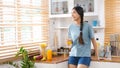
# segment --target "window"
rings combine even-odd
[[[0,0],[0,60],[2,60],[1,62],[6,60],[3,60],[8,58],[14,57],[17,51],[22,46],[26,48],[29,52],[30,54],[34,54],[38,52],[39,52],[39,44],[42,42],[48,42],[48,11],[48,0]]]
[[[109,42],[110,40],[109,39],[111,34],[116,34],[114,33],[120,34],[120,6],[119,8],[120,4],[120,0],[105,0],[105,23],[106,21],[105,28],[105,42]]]

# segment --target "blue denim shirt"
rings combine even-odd
[[[85,22],[84,21],[83,27],[83,31],[82,29],[83,36],[84,44],[79,44],[78,39],[78,38],[80,31],[80,26],[74,23],[72,23],[69,27],[68,34],[68,38],[70,38],[73,42],[70,53],[70,56],[83,57],[90,57],[91,55],[91,39],[94,38],[94,33],[93,29],[91,25]]]

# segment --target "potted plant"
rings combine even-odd
[[[35,62],[31,61],[28,55],[28,54],[27,50],[22,47],[21,47],[19,51],[17,52],[16,57],[21,56],[22,56],[22,59],[20,65],[21,63],[20,67],[21,66],[20,68],[35,68],[34,63]],[[19,68],[18,64],[11,62],[9,62],[9,64],[15,66],[13,67]]]

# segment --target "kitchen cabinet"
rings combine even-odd
[[[120,63],[110,62],[102,62],[92,61],[90,67],[88,68],[119,68],[120,67]]]
[[[92,61],[89,68],[119,68],[120,67],[120,63],[118,62],[106,62],[96,61]],[[66,61],[59,63],[55,64],[45,63],[35,63],[36,68],[68,68],[68,61]],[[1,63],[0,68],[15,68],[13,66],[6,64],[2,64]]]
[[[78,5],[83,7],[85,12],[85,16],[96,16],[98,14],[97,7],[97,2],[98,4],[97,0],[70,0],[72,1],[66,0],[50,0],[49,3],[49,17],[52,18],[68,17],[71,17],[71,11],[74,6]]]
[[[120,67],[120,63],[119,63],[115,62],[117,63],[113,62],[102,62],[96,61],[92,61],[89,68],[119,68]],[[35,63],[36,68],[68,68],[68,61],[66,61],[59,63],[55,64],[41,63]]]
[[[36,68],[68,68],[68,61],[66,61],[62,62],[53,64],[47,63],[35,63]]]

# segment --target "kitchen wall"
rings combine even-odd
[[[55,47],[62,47],[60,46],[65,47],[67,47],[66,41],[68,32],[68,28],[63,28],[65,27],[69,27],[70,24],[74,22],[71,17],[61,17],[59,18],[50,18],[50,47],[53,49],[55,49]],[[93,20],[98,20],[100,27],[101,28],[94,28],[95,32],[95,38],[99,38],[99,41],[101,45],[104,45],[104,30],[105,26],[104,13],[104,0],[94,0],[98,3],[95,3],[96,7],[95,5],[96,9],[96,11],[97,15],[93,16],[85,16],[84,20],[85,18],[85,22],[86,20],[89,21],[89,25],[90,23],[91,25]],[[54,40],[56,37],[55,36],[57,35],[57,43],[54,42]],[[92,46],[91,48],[93,48]]]

